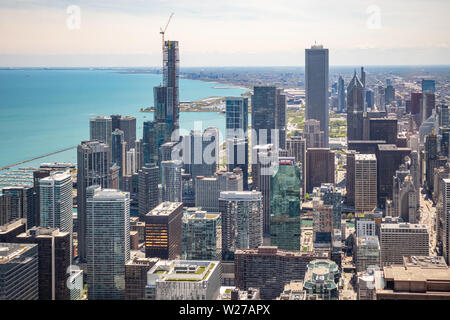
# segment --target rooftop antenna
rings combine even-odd
[[[160,34],[162,35],[162,47],[164,51],[164,36],[168,26],[174,13],[171,13],[171,14],[164,29],[161,26],[160,30]]]

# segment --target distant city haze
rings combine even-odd
[[[179,40],[182,66],[304,66],[304,50],[316,42],[329,49],[329,65],[426,65],[449,64],[450,48],[449,22],[450,2],[445,0],[373,1],[333,0],[313,1],[280,1],[258,0],[227,1],[123,0],[96,1],[80,0],[1,0],[0,5],[0,67],[157,67],[161,65],[161,36],[158,30],[166,25],[171,12],[175,13],[166,31],[166,40]]]

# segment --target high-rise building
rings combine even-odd
[[[248,190],[248,180],[249,164],[248,139],[231,138],[226,140],[226,152],[227,166],[227,170],[231,172],[236,168],[240,168],[243,173],[243,186],[244,190]]]
[[[314,188],[314,197],[318,197],[322,200],[324,205],[333,205],[333,229],[341,229],[342,200],[342,190],[338,187],[333,184],[329,183],[324,183],[319,187]]]
[[[183,204],[180,202],[163,202],[144,216],[145,226],[145,252],[147,258],[153,257],[157,257],[161,259],[169,259],[171,260],[181,256],[182,228]]]
[[[442,235],[441,239],[442,243],[443,255],[447,264],[450,264],[450,179],[443,179],[442,190],[442,196],[443,200],[441,217],[438,217],[439,220],[442,220]],[[440,221],[437,221],[437,225],[441,225]]]
[[[313,199],[313,210],[314,208],[313,217],[313,242],[314,248],[324,248],[326,249],[331,248],[333,239],[333,205],[325,205],[322,200],[317,199]]]
[[[132,148],[135,148],[136,136],[136,118],[131,116],[126,116],[122,117],[121,115],[111,115],[112,123],[112,130],[113,132],[117,129],[123,132],[123,137],[126,144],[126,151]]]
[[[198,176],[213,176],[216,171],[219,160],[219,130],[215,127],[207,127],[203,133],[199,131],[191,131],[189,135],[184,137],[183,161],[186,173],[190,173],[193,179]]]
[[[286,140],[286,144],[289,155],[294,157],[296,163],[301,165],[301,194],[303,200],[305,196],[306,184],[306,148],[307,150],[306,144],[306,140],[302,137],[294,135],[290,138]]]
[[[305,49],[305,84],[306,106],[306,120],[313,119],[320,121],[320,128],[324,133],[325,147],[328,147],[329,135],[329,111],[328,104],[329,68],[328,49],[324,49],[322,45],[314,45],[309,49]]]
[[[34,244],[0,243],[0,300],[37,300],[39,297],[39,286],[38,255],[38,246]]]
[[[182,186],[181,175],[182,167],[183,163],[179,160],[172,160],[168,161],[161,161],[161,170],[162,197],[162,201],[178,202],[182,202]]]
[[[328,148],[312,148],[307,150],[306,155],[306,192],[311,193],[314,187],[320,186],[323,183],[335,183],[335,153]]]
[[[112,118],[105,116],[98,116],[90,119],[90,140],[98,140],[103,142],[107,144],[111,147],[112,141]]]
[[[343,112],[346,108],[346,100],[345,87],[344,80],[341,75],[340,77],[339,75],[338,84],[338,108],[339,112]]]
[[[159,204],[159,193],[158,188],[159,172],[159,168],[155,165],[151,165],[142,167],[138,174],[138,210],[140,218],[145,216],[145,215]]]
[[[125,265],[130,258],[130,197],[128,192],[123,192],[112,189],[103,189],[97,185],[87,188],[86,217],[87,226],[86,231],[86,244],[88,299],[91,300],[124,299],[125,295]]]
[[[34,226],[40,226],[40,190],[39,183],[40,179],[44,178],[49,176],[54,169],[46,168],[41,168],[38,170],[33,171],[33,187],[32,191],[33,195],[33,211],[29,218],[27,218],[27,227],[30,228]]]
[[[421,109],[420,104],[420,102],[422,98],[422,93],[420,92],[411,92],[411,114],[414,115],[419,114]]]
[[[166,119],[169,123],[173,123],[173,130],[178,129],[179,127],[179,60],[179,45],[178,41],[165,41],[163,51],[163,86],[168,88],[167,89]]]
[[[260,246],[259,248],[255,249],[236,250],[235,255],[235,286],[242,290],[247,290],[252,287],[260,289],[261,299],[268,300],[277,298],[283,290],[284,286],[294,280],[303,279],[306,273],[308,263],[313,260],[318,259],[329,259],[329,254],[322,252],[296,252],[279,250],[275,247]]]
[[[403,163],[398,170],[393,178],[393,200],[394,210],[393,217],[401,217],[404,222],[417,223],[419,204],[419,202],[417,198],[418,194],[412,177],[410,172]]]
[[[219,204],[222,221],[222,260],[232,260],[235,250],[242,249],[256,248],[263,244],[263,209],[261,192],[253,191],[225,191],[220,193]]]
[[[147,282],[147,272],[160,260],[157,258],[145,258],[135,257],[128,261],[125,266],[125,300],[145,300],[145,289]]]
[[[380,230],[381,262],[381,266],[388,266],[392,264],[402,264],[404,256],[418,255],[419,256],[429,256],[429,236],[426,225],[405,223],[382,223]]]
[[[305,294],[305,300],[339,300],[339,295],[338,284],[340,276],[340,272],[336,263],[327,259],[318,259],[310,262],[307,266],[307,271],[304,278],[303,285],[303,290]]]
[[[355,212],[358,213],[370,212],[377,207],[377,160],[374,154],[355,154]]]
[[[86,217],[86,188],[93,185],[98,185],[105,189],[113,186],[113,175],[110,167],[111,161],[111,151],[110,146],[102,142],[94,140],[95,141],[82,141],[80,145],[78,145],[77,152],[77,208],[78,228],[77,232],[78,240],[78,255],[82,263],[86,261],[86,230],[87,226]]]
[[[225,191],[243,191],[243,177],[241,169],[237,168],[232,172],[218,171],[214,177],[208,177],[198,176],[195,180],[195,206],[209,212],[219,212],[219,202],[220,192]]]
[[[27,218],[34,214],[33,205],[33,188],[20,186],[15,187],[11,186],[12,187],[3,187],[1,191],[4,197],[3,200],[4,205],[3,209],[0,209],[0,212],[3,212],[3,219],[7,223],[15,220],[24,218],[30,220]]]
[[[366,110],[365,108],[364,85],[358,77],[355,70],[354,75],[347,88],[347,137],[348,141],[353,140],[364,140],[363,115]]]
[[[366,236],[362,237],[357,237],[355,245],[355,262],[356,272],[362,272],[366,271],[367,267],[372,266],[376,266],[380,267],[380,245],[379,240],[377,236]]]
[[[111,148],[112,154],[111,159],[112,163],[115,163],[120,169],[120,176],[122,181],[122,177],[126,175],[126,149],[127,145],[124,139],[124,132],[116,128],[112,133],[112,144]]]
[[[252,141],[252,146],[267,144],[272,144],[279,148],[285,149],[286,133],[286,97],[283,93],[283,89],[278,89],[274,86],[256,86],[251,99],[252,107],[252,134],[256,135],[251,137]]]
[[[369,140],[384,140],[388,144],[397,144],[398,128],[397,119],[393,118],[370,118],[369,121]]]
[[[432,113],[435,108],[435,96],[434,92],[426,91],[422,93],[421,106],[421,118],[422,122],[421,123],[425,122],[432,114]]]
[[[393,184],[392,180],[395,173],[403,162],[405,157],[411,153],[411,149],[407,148],[399,148],[395,145],[391,144],[379,144],[376,152],[377,166],[377,173],[378,177],[377,181],[378,191],[377,190],[378,198],[378,204],[383,207],[386,199],[392,199],[393,195]]]
[[[39,184],[40,186],[40,227],[57,228],[62,232],[68,232],[72,241],[73,225],[73,220],[72,179],[71,175],[69,171],[63,172],[54,172],[48,177],[41,179]]]
[[[220,214],[213,214],[202,211],[197,208],[188,208],[182,219],[182,258],[188,260],[222,260],[222,223]]]
[[[306,140],[306,145],[308,149],[311,148],[325,148],[325,137],[324,132],[320,130],[320,121],[314,119],[310,119],[305,121],[303,135]]]
[[[280,157],[278,170],[271,178],[270,203],[271,207],[270,212],[270,237],[271,245],[276,246],[282,250],[300,250],[300,229],[301,225],[300,210],[301,201],[300,192],[301,181],[300,174],[300,169],[295,163],[295,158],[291,157]]]
[[[52,228],[34,227],[17,236],[15,242],[21,243],[34,244],[38,244],[38,258],[39,280],[39,300],[70,300],[70,292],[67,283],[68,275],[67,270],[71,264],[71,237],[69,232],[62,232],[57,228]]]
[[[395,101],[395,89],[390,83],[385,89],[385,104],[388,105]]]
[[[425,137],[425,151],[424,149],[425,155],[425,189],[427,189],[430,195],[433,191],[434,169],[439,167],[438,164],[439,159],[438,148],[438,137],[433,130],[430,134]]]
[[[16,236],[26,231],[27,224],[26,226],[27,220],[25,219],[18,219],[20,220],[15,220],[2,225],[0,225],[0,243],[11,243],[16,241]],[[0,196],[0,200],[1,202],[1,198]]]
[[[427,91],[432,91],[430,92],[435,93],[435,80],[427,79],[422,79],[421,83],[422,93],[423,93]]]

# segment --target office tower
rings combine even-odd
[[[310,119],[305,121],[303,137],[306,139],[307,148],[324,148],[325,146],[325,137],[324,132],[320,130],[320,122],[314,119]]]
[[[421,109],[420,102],[422,98],[422,93],[420,92],[411,92],[411,114],[416,115],[414,114],[419,114]]]
[[[338,83],[338,108],[339,112],[343,112],[346,108],[346,104],[345,87],[344,81],[342,77],[343,76],[339,76]]]
[[[323,183],[334,183],[335,179],[335,154],[328,148],[312,148],[307,150],[306,155],[307,156],[306,163],[306,192],[311,193],[314,187],[320,186]]]
[[[432,113],[435,108],[435,94],[429,91],[425,91],[427,92],[422,93],[421,106],[422,123],[426,121],[432,114]]]
[[[147,274],[150,269],[160,260],[157,258],[145,258],[135,257],[128,261],[125,266],[125,300],[145,300],[145,289],[147,282]]]
[[[361,238],[375,236],[376,234],[376,224],[374,220],[372,219],[364,218],[360,218],[358,217],[356,221],[356,236]]]
[[[319,187],[314,188],[314,196],[320,198],[324,205],[333,205],[333,229],[341,229],[341,224],[342,202],[342,190],[333,184],[329,183],[324,183]]]
[[[347,140],[364,140],[363,137],[364,133],[363,128],[363,115],[366,110],[364,103],[365,99],[364,94],[364,86],[358,77],[355,70],[354,75],[347,88]]]
[[[438,212],[438,217],[436,222],[438,235],[438,241],[441,237],[443,255],[447,264],[450,264],[450,179],[446,178],[448,179],[443,179],[442,188],[442,199],[443,197],[442,206],[442,212],[440,215]],[[442,236],[439,235],[441,232]]]
[[[143,156],[143,165],[149,164],[151,163],[160,164],[159,155],[159,149],[165,142],[169,141],[170,136],[167,136],[167,122],[149,121],[145,121],[143,124],[143,138],[142,142]]]
[[[390,83],[385,89],[385,104],[388,105],[395,101],[395,89]]]
[[[181,180],[182,162],[179,160],[161,161],[161,166],[162,170],[161,173],[162,195],[162,201],[178,202],[182,202],[182,185]]]
[[[136,167],[137,171],[142,170],[140,169],[144,166],[143,153],[143,140],[142,138],[140,139],[135,141],[136,159]]]
[[[379,240],[377,236],[365,236],[363,237],[358,237],[356,238],[354,259],[355,261],[356,272],[364,272],[370,266],[375,266],[380,267],[380,245]]]
[[[9,210],[6,209],[8,208],[5,203],[4,212],[4,219],[6,223],[15,220],[24,218],[26,219],[33,214],[33,189],[29,187],[21,187],[6,187],[2,188],[2,192],[4,197],[4,201],[9,203]]]
[[[119,130],[123,132],[123,137],[126,144],[126,151],[132,148],[135,148],[136,138],[136,118],[131,116],[126,116],[122,117],[121,115],[111,115],[112,123],[112,131]]]
[[[432,91],[430,92],[435,93],[435,80],[422,79],[421,83],[422,93],[425,93],[427,91]]]
[[[411,153],[411,149],[407,148],[398,148],[397,146],[390,144],[379,144],[376,152],[377,166],[377,173],[378,177],[377,180],[378,192],[377,190],[378,198],[378,204],[382,207],[387,199],[392,199],[393,195],[393,182],[392,180],[396,170],[398,169],[403,162],[405,157]]]
[[[138,207],[139,217],[144,217],[145,215],[159,204],[158,178],[159,172],[159,168],[155,165],[150,165],[142,167],[138,174]]]
[[[329,68],[328,49],[324,49],[322,45],[314,45],[309,49],[305,49],[305,85],[306,107],[306,120],[313,119],[320,121],[320,128],[324,133],[325,147],[328,147],[329,135],[329,115],[328,100]]]
[[[12,221],[2,225],[0,225],[0,243],[12,243],[16,241],[16,236],[26,231],[26,226],[27,220],[25,219],[21,219],[13,221]],[[1,202],[1,198],[0,196],[0,200]]]
[[[391,118],[373,118],[369,120],[369,127],[370,125],[369,132],[370,140],[384,140],[388,144],[397,144],[398,128],[397,119]]]
[[[25,245],[16,243],[0,243],[0,300],[37,300],[39,297],[38,277],[39,279],[38,264],[38,246],[35,244],[29,244]]]
[[[242,290],[247,290],[251,287],[260,288],[261,299],[265,300],[274,299],[280,295],[285,285],[293,280],[303,279],[309,262],[316,259],[329,259],[328,254],[323,252],[300,252],[284,251],[272,246],[261,246],[257,249],[236,250],[235,255],[235,283],[236,287]]]
[[[301,225],[300,210],[300,187],[301,183],[300,176],[300,168],[296,165],[293,157],[288,157],[284,158],[280,157],[278,170],[275,175],[271,176],[270,191],[270,237],[271,245],[276,246],[282,250],[300,250],[300,229]]]
[[[263,219],[263,229],[264,235],[268,237],[270,234],[270,189],[271,175],[275,172],[278,162],[278,150],[271,144],[266,145],[257,145],[253,147],[252,152],[252,190],[261,191],[263,198],[263,208],[264,212]]]
[[[226,97],[225,101],[226,107],[226,127],[227,131],[226,138],[238,138],[243,139],[247,137],[248,123],[248,98],[238,97]]]
[[[199,131],[191,131],[189,135],[184,137],[183,159],[185,171],[186,173],[190,173],[193,179],[198,176],[213,176],[216,171],[219,160],[219,132],[217,128],[213,127],[207,127],[203,133]]]
[[[83,270],[79,269],[79,267],[75,266],[71,266],[67,272],[69,276],[67,280],[66,285],[70,285],[70,300],[84,300],[87,298],[84,292],[83,283]]]
[[[218,212],[219,208],[219,200],[220,192],[225,191],[243,191],[243,177],[241,169],[237,168],[232,172],[226,172],[220,171],[213,177],[208,177],[198,176],[195,180],[195,206],[209,212]]]
[[[286,140],[287,149],[290,155],[294,157],[296,163],[301,165],[301,193],[302,199],[304,199],[305,193],[306,181],[305,183],[306,177],[305,171],[306,169],[306,141],[303,137],[297,136],[290,136],[292,137]]]
[[[248,139],[231,138],[226,140],[226,148],[227,170],[232,171],[236,168],[240,168],[243,173],[243,186],[244,190],[248,190],[248,182],[249,162]]]
[[[220,261],[205,261],[183,260],[175,261],[159,261],[148,273],[148,281],[146,287],[146,300],[216,300],[220,293],[222,265]]]
[[[163,51],[163,86],[167,88],[167,100],[166,111],[167,119],[169,123],[173,123],[173,130],[178,129],[179,127],[179,45],[178,41],[165,41]]]
[[[77,209],[78,225],[79,227],[77,231],[78,243],[78,255],[82,263],[86,261],[86,230],[87,226],[86,221],[86,188],[93,185],[99,185],[103,188],[110,188],[113,184],[113,176],[110,168],[111,158],[111,151],[108,145],[99,141],[82,141],[80,145],[78,145],[77,152]]]
[[[404,257],[404,261],[403,265],[393,265],[383,268],[383,280],[384,286],[376,291],[376,300],[382,300],[450,300],[450,292],[449,279],[450,269],[443,260],[442,257],[430,256],[412,256],[410,257]]]
[[[136,169],[136,153],[134,148],[133,148],[126,152],[126,176],[130,176],[135,173],[137,172]]]
[[[237,249],[247,249],[256,248],[263,244],[263,209],[261,192],[253,191],[228,191],[220,193],[219,203],[222,220],[222,260],[232,260],[234,253]]]
[[[40,227],[57,228],[62,232],[69,232],[72,239],[73,227],[73,209],[72,190],[73,184],[71,175],[69,171],[61,172],[54,172],[48,177],[41,179],[39,184],[40,186]]]
[[[346,156],[346,204],[349,206],[354,206],[355,200],[355,156],[359,153],[355,151],[350,149],[350,144]]]
[[[120,167],[120,175],[122,181],[122,177],[126,175],[126,153],[127,145],[124,139],[124,132],[118,129],[115,129],[112,134],[112,143],[111,150],[112,152],[111,161]]]
[[[273,86],[256,86],[251,99],[252,103],[252,146],[267,144],[272,144],[279,148],[285,149],[286,133],[286,97],[283,93],[283,89],[278,89]]]
[[[382,85],[378,85],[376,89],[376,100],[375,102],[377,110],[382,111],[380,110],[385,110],[385,90],[383,86]]]
[[[30,217],[31,218],[27,218],[27,227],[30,228],[34,226],[40,226],[40,190],[39,183],[40,179],[44,178],[49,176],[53,169],[45,168],[40,168],[39,170],[33,171],[33,191],[32,189],[33,197],[33,211]]]
[[[355,154],[355,213],[362,213],[371,211],[377,207],[377,160],[374,154]]]
[[[393,217],[401,217],[404,222],[417,223],[418,214],[419,205],[418,207],[417,191],[412,178],[410,171],[402,164],[395,174],[393,178],[393,198],[394,210]]]
[[[405,223],[382,223],[380,230],[381,262],[381,266],[388,266],[392,264],[401,264],[404,256],[418,255],[419,256],[429,256],[429,236],[426,225]]]
[[[434,169],[438,167],[438,162],[439,158],[438,151],[438,141],[437,136],[433,131],[428,135],[426,136],[425,141],[425,187],[431,195],[433,189]]]
[[[195,205],[195,192],[194,179],[192,179],[190,174],[184,173],[182,173],[182,198],[184,206],[189,207],[194,207]]]
[[[11,195],[5,194],[0,194],[0,226],[6,225],[7,224],[12,221],[11,216]]]
[[[178,143],[174,141],[170,141],[168,142],[167,142],[162,145],[161,146],[159,150],[159,161],[165,161],[172,160],[172,153],[177,151],[177,145]]]
[[[328,259],[312,260],[307,266],[307,270],[303,282],[303,289],[305,296],[305,300],[339,300],[339,293],[338,284],[340,277],[340,272],[336,263]]]
[[[145,253],[147,258],[156,257],[163,259],[178,259],[181,255],[182,225],[183,207],[182,202],[163,202],[146,214],[144,218],[145,224]]]
[[[196,208],[188,208],[182,219],[182,258],[188,260],[222,260],[222,222],[220,214],[213,214],[202,211]]]
[[[87,189],[86,217],[87,226],[86,231],[86,241],[88,300],[122,300],[125,296],[125,264],[130,258],[130,200],[129,193],[111,189],[103,189],[99,185],[91,186]]]
[[[365,97],[367,108],[372,110],[374,109],[375,103],[374,92],[371,90],[366,88],[366,97]]]
[[[362,273],[358,274],[357,285],[357,300],[376,300],[376,291],[383,288],[383,280],[382,282],[383,275],[383,271],[378,267],[374,266],[370,266]]]
[[[70,300],[70,292],[67,283],[68,274],[67,270],[71,264],[71,239],[70,232],[63,232],[56,228],[34,227],[16,237],[16,242],[21,243],[34,244],[38,244],[38,259],[39,281],[39,300]]]
[[[112,142],[112,118],[105,116],[98,116],[90,119],[90,140],[98,140],[103,142],[111,146]]]
[[[333,231],[333,205],[326,205],[321,201],[317,199],[313,199],[313,240],[314,248],[331,248],[332,243]]]

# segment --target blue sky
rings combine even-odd
[[[304,65],[304,49],[309,47],[316,41],[330,49],[330,65],[449,64],[450,50],[449,22],[450,2],[445,0],[371,1],[360,0],[320,1],[229,0],[225,1],[197,0],[184,1],[140,0],[72,0],[1,0],[0,5],[0,66],[159,66],[161,58],[161,41],[158,29],[165,24],[171,12],[175,13],[168,29],[166,38],[180,41],[181,66],[197,66]],[[67,12],[69,6],[77,6],[80,10],[80,16]],[[68,29],[68,21],[79,21],[79,29]]]

